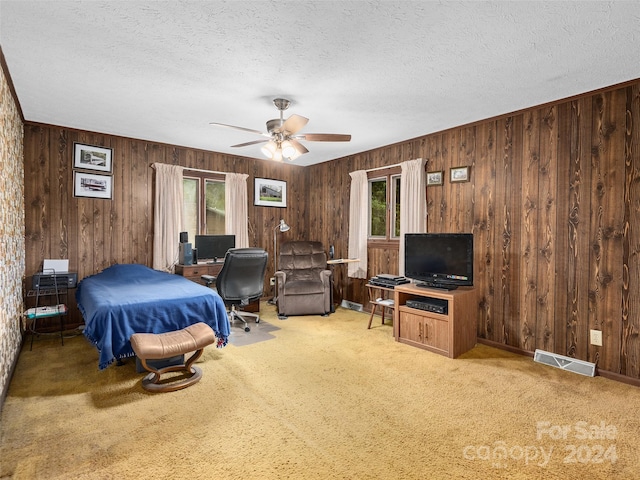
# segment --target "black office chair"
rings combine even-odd
[[[243,322],[245,331],[251,331],[244,316],[255,317],[255,322],[259,324],[260,318],[258,314],[246,312],[238,310],[237,306],[246,306],[262,297],[264,288],[264,281],[268,255],[266,251],[258,248],[234,248],[227,251],[223,266],[216,279],[216,288],[218,293],[229,308],[228,312],[230,323],[237,319]]]

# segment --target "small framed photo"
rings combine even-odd
[[[111,199],[113,187],[112,182],[112,176],[104,175],[92,174],[78,171],[74,171],[74,197],[84,197],[104,199]]]
[[[444,171],[434,171],[432,172],[427,172],[427,186],[438,185],[443,185],[443,179]]]
[[[258,206],[281,207],[286,207],[286,182],[282,181],[259,178],[255,178],[255,184],[254,205]]]
[[[456,167],[450,169],[450,183],[464,182],[468,182],[470,180],[469,175],[469,166],[463,167]]]
[[[74,145],[74,168],[100,171],[101,172],[110,173],[112,169],[112,149],[101,147],[82,144],[76,142]]]

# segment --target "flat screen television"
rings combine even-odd
[[[418,233],[405,234],[405,276],[418,282],[419,286],[452,290],[460,286],[472,286],[474,269],[473,260],[474,256],[473,249],[473,234],[463,233]]]
[[[222,261],[230,248],[235,248],[235,235],[195,235],[195,247],[197,251],[198,262],[201,263]]]

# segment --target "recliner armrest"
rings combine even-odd
[[[275,281],[275,288],[277,292],[276,296],[280,296],[283,291],[286,280],[287,274],[283,271],[277,271],[274,273]]]
[[[332,275],[332,271],[330,270],[322,270],[320,273],[321,278],[323,282],[323,284],[327,285],[330,284],[331,279]]]

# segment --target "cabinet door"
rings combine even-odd
[[[423,326],[424,316],[413,314],[405,311],[401,311],[399,317],[399,330],[398,336],[403,339],[420,344],[424,344],[424,324]]]
[[[446,354],[449,352],[449,344],[448,321],[431,317],[424,317],[424,327],[423,336],[425,345],[441,351]]]
[[[449,351],[449,341],[448,322],[446,318],[442,319],[428,316],[421,314],[415,314],[405,311],[401,311],[399,317],[399,338],[415,344],[443,354],[448,355]]]

